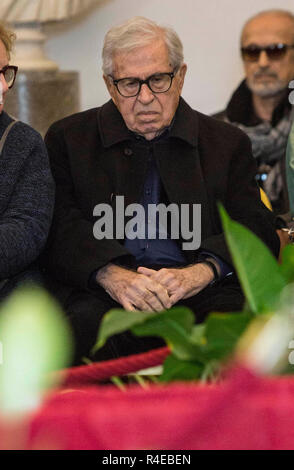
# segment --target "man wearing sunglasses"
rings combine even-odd
[[[88,354],[96,339],[98,327],[104,314],[112,308],[122,308],[140,313],[141,311],[158,312],[181,303],[193,309],[196,321],[201,322],[210,311],[237,311],[242,308],[244,299],[232,267],[232,262],[226,246],[216,203],[221,200],[232,216],[255,231],[276,255],[279,248],[279,242],[274,230],[271,214],[260,201],[259,192],[255,179],[255,163],[251,154],[250,141],[244,133],[233,127],[192,110],[181,96],[187,66],[184,62],[182,43],[173,29],[162,27],[150,20],[136,17],[110,30],[106,35],[103,52],[103,75],[111,100],[102,106],[64,119],[52,125],[45,138],[57,187],[55,213],[45,259],[47,270],[57,282],[53,290],[63,302],[75,334],[76,346],[76,359]],[[138,339],[126,334],[111,340],[99,354],[99,359],[138,352],[162,344],[156,339]],[[170,206],[182,212],[174,227],[167,222],[168,237],[164,237],[158,222],[146,215],[153,206]],[[97,208],[103,207],[106,214],[116,213],[115,225],[106,236],[100,237],[95,228],[99,222]],[[198,246],[191,247],[183,230],[191,228],[191,221],[194,229],[191,235],[202,232]],[[124,208],[130,212],[135,205],[138,212],[135,225],[124,212]],[[201,217],[195,220],[188,215],[201,205]],[[181,225],[178,238],[171,236],[173,229]],[[188,206],[187,219],[181,216]],[[155,236],[149,234],[149,228]]]
[[[252,143],[253,153],[259,167],[257,177],[260,184],[266,192],[276,213],[281,214],[288,212],[288,204],[287,189],[284,171],[287,140],[293,119],[293,113],[289,98],[289,83],[294,77],[294,15],[289,12],[277,10],[271,10],[260,13],[249,20],[244,26],[241,37],[241,47],[240,51],[245,71],[245,79],[232,96],[225,111],[218,113],[214,117],[225,120],[236,125],[248,134]]]

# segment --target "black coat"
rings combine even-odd
[[[93,235],[94,218],[93,209],[99,203],[111,203],[116,195],[125,195],[125,204],[139,202],[147,169],[146,146],[130,138],[130,133],[125,125],[121,115],[113,103],[109,101],[104,106],[70,116],[52,125],[45,139],[56,184],[56,201],[54,218],[45,257],[46,266],[56,279],[72,287],[87,288],[91,273],[111,261],[126,255],[126,263],[131,262],[131,257],[124,247],[122,240],[96,240]],[[274,254],[278,256],[279,240],[274,229],[273,217],[260,200],[259,190],[255,181],[256,167],[251,151],[251,145],[247,136],[237,128],[194,111],[181,98],[169,139],[154,143],[154,152],[162,182],[170,203],[202,204],[202,249],[211,251],[230,264],[231,260],[223,235],[217,207],[217,200],[222,202],[232,218],[250,228],[267,244]],[[197,251],[190,251],[185,254],[191,263],[197,258]]]

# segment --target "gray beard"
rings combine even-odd
[[[261,83],[257,84],[253,81],[251,81],[247,80],[246,82],[248,87],[252,93],[262,98],[272,98],[283,93],[287,87],[287,85],[281,81],[277,79],[275,82],[268,84],[263,84]]]

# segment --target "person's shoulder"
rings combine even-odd
[[[248,140],[248,136],[241,130],[236,126],[228,122],[224,121],[212,116],[209,116],[198,111],[196,111],[199,123],[199,137],[207,135],[209,138],[213,138],[217,140],[217,141],[222,140],[225,144],[226,140],[228,143],[236,141],[243,139]]]
[[[46,134],[53,133],[65,132],[69,131],[72,133],[76,132],[77,129],[87,129],[91,126],[96,125],[97,121],[97,116],[100,108],[96,107],[97,108],[92,108],[87,110],[72,114],[61,119],[51,124]]]
[[[12,127],[12,131],[20,135],[24,135],[27,138],[31,137],[33,139],[37,139],[38,141],[41,137],[42,138],[40,133],[34,128],[30,125],[22,121],[18,120],[16,120],[14,126]]]
[[[31,136],[35,136],[39,134],[38,132],[29,125],[19,120],[5,111],[2,111],[2,112],[0,116],[0,137],[4,136],[5,131],[9,131],[10,136],[12,133],[17,134],[25,134],[27,137],[31,135]]]
[[[1,149],[1,156],[7,163],[7,170],[13,168],[18,168],[20,170],[24,161],[30,160],[30,162],[35,161],[37,165],[41,161],[46,162],[47,153],[43,138],[39,132],[30,125],[11,116],[6,113],[1,116],[1,123],[5,122],[5,133],[2,134]]]
[[[32,148],[37,145],[42,146],[44,145],[42,136],[37,130],[30,125],[26,123],[11,116],[7,115],[9,118],[9,124],[13,124],[12,125],[6,138],[6,147],[12,147],[16,150],[18,149],[23,151],[28,150]]]
[[[227,120],[227,113],[225,109],[220,111],[219,111],[212,114],[210,116],[214,118],[222,121]]]
[[[236,138],[244,137],[247,138],[246,134],[236,126],[226,120],[219,119],[216,115],[211,116],[194,109],[189,105],[182,99],[180,103],[181,109],[180,117],[190,121],[192,119],[195,123],[195,127],[197,130],[199,137],[205,137],[206,135],[210,138],[219,138],[223,139],[224,137],[229,138],[229,137]]]

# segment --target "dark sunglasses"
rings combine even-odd
[[[260,53],[263,51],[265,52],[270,60],[278,60],[284,57],[288,49],[294,48],[294,45],[289,45],[281,43],[276,44],[271,44],[267,46],[263,47],[258,47],[260,46],[253,45],[246,47],[242,47],[241,50],[242,57],[244,61],[249,61],[254,62],[259,60]]]

